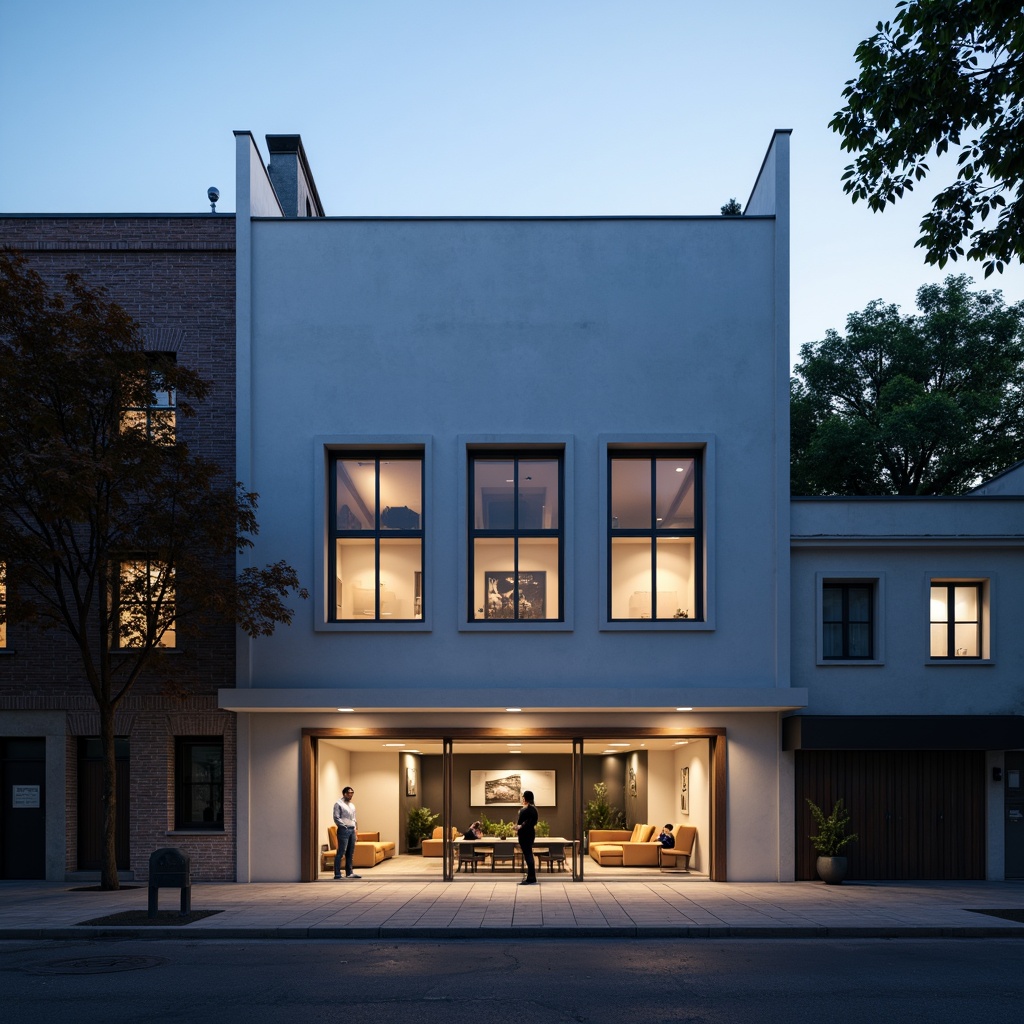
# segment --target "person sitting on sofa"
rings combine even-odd
[[[664,826],[656,841],[661,843],[664,849],[674,849],[675,841],[673,833],[673,826],[669,823]]]
[[[481,823],[479,820],[471,824],[462,837],[465,840],[475,840],[483,837],[483,833]]]

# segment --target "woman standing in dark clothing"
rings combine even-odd
[[[526,878],[519,884],[524,885],[537,884],[533,851],[535,836],[535,830],[538,820],[538,813],[534,803],[534,793],[528,790],[523,792],[522,799],[523,807],[519,814],[516,829],[527,872]]]

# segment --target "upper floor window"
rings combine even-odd
[[[518,452],[474,450],[469,453],[469,570],[470,620],[507,621],[563,620],[564,505],[563,452],[536,450]]]
[[[610,620],[704,620],[702,454],[695,449],[642,451],[615,449],[609,451],[608,538],[609,592],[607,596]]]
[[[175,743],[175,829],[199,829],[224,830],[224,761],[223,738],[219,736],[207,737],[177,737]]]
[[[125,383],[126,402],[121,412],[121,430],[138,430],[157,442],[169,444],[174,442],[176,429],[176,400],[175,391],[165,378],[164,368],[174,359],[173,353],[157,353],[149,356],[150,369]]]
[[[423,522],[424,464],[422,451],[363,451],[332,454],[331,463],[331,531],[330,576],[334,583],[331,622],[423,620]]]
[[[116,631],[116,646],[123,648],[141,648],[149,642],[155,647],[172,648],[176,645],[174,572],[165,563],[146,558],[124,559],[119,564],[113,597],[113,615]]]
[[[952,582],[933,580],[930,587],[930,657],[936,659],[979,659],[983,657],[983,601],[984,587],[981,582]]]
[[[826,660],[871,660],[875,657],[874,648],[874,585],[872,581],[834,580],[824,580],[821,593],[822,621],[822,657]]]

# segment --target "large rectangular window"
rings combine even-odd
[[[874,585],[872,581],[824,580],[822,587],[821,597],[822,619],[822,657],[826,660],[870,660],[874,659]]]
[[[113,616],[116,632],[116,646],[123,648],[139,648],[151,643],[154,647],[173,648],[176,644],[174,572],[166,564],[156,560],[140,557],[119,562],[113,597]]]
[[[564,617],[562,584],[564,528],[563,456],[561,451],[508,452],[472,450],[469,456],[469,593],[470,597],[469,620],[516,622],[544,620],[561,621]]]
[[[690,450],[630,451],[618,449],[609,452],[608,537],[609,590],[608,599],[610,620],[658,620],[662,621],[703,620],[703,513],[701,452]]]
[[[932,580],[930,588],[930,657],[936,659],[979,659],[983,657],[983,584],[979,582],[951,582]]]
[[[332,621],[349,622],[423,620],[423,572],[423,452],[365,451],[332,454],[331,464],[331,577],[333,581]]]
[[[175,829],[199,829],[224,830],[224,760],[223,737],[209,737],[177,737],[175,745]]]

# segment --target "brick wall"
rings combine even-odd
[[[148,350],[176,352],[177,361],[194,369],[213,385],[196,418],[180,421],[179,429],[199,453],[224,465],[229,481],[234,474],[235,357],[235,287],[234,216],[209,214],[192,216],[0,216],[0,245],[18,249],[44,278],[59,285],[68,272],[78,273],[89,287],[102,287],[140,323]],[[194,880],[232,880],[235,876],[235,717],[216,708],[216,690],[234,685],[235,629],[227,624],[207,632],[181,652],[167,655],[159,668],[140,680],[119,707],[117,734],[129,737],[131,765],[131,867],[137,879],[147,877],[149,853],[163,846],[177,846],[191,855]],[[5,716],[27,711],[63,709],[68,717],[66,790],[67,870],[77,868],[77,736],[98,735],[98,716],[74,646],[60,631],[40,632],[22,623],[8,627],[8,647],[0,656],[0,736]],[[225,755],[225,832],[201,835],[174,833],[174,737],[180,735],[223,735]]]

